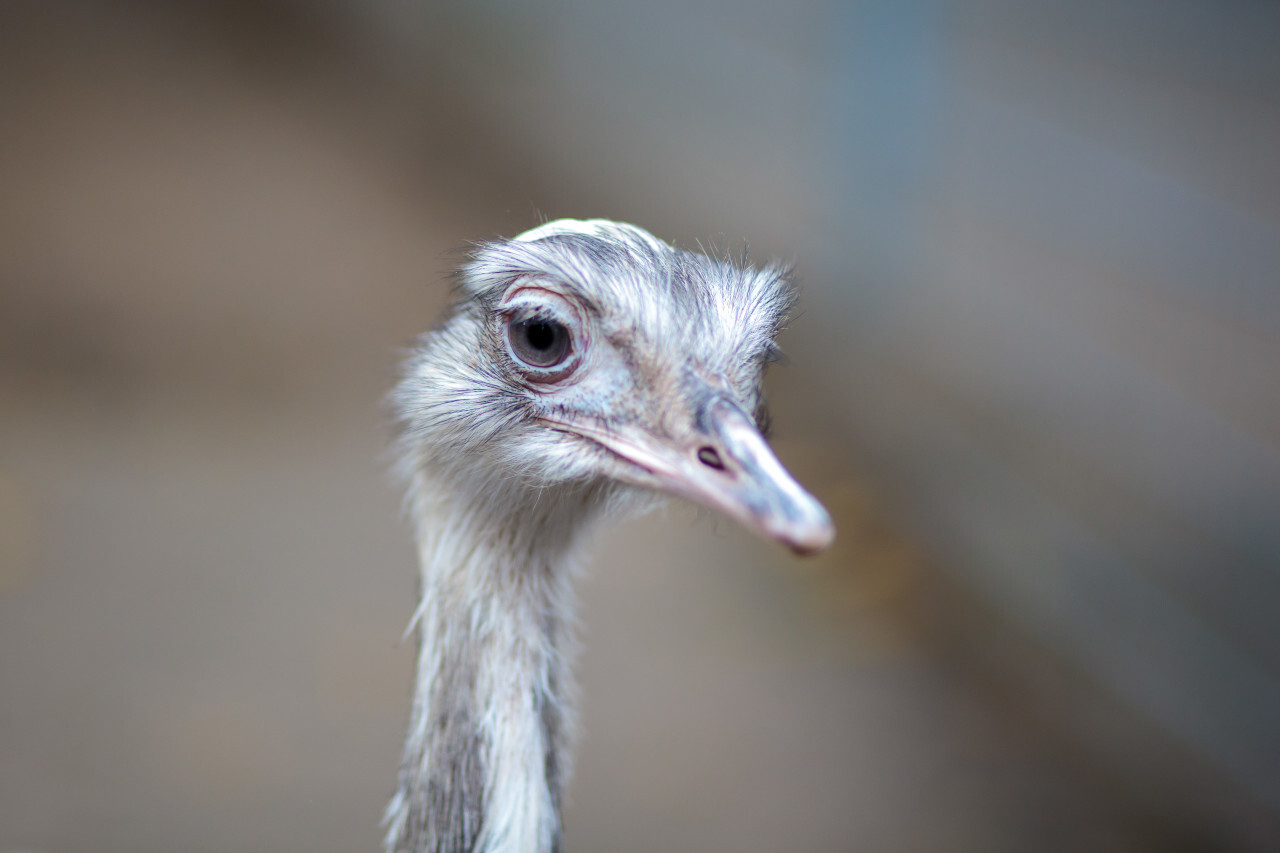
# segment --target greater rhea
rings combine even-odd
[[[822,550],[835,535],[827,513],[782,467],[763,439],[762,377],[794,295],[787,271],[774,265],[761,268],[673,248],[637,226],[601,220],[559,220],[513,238],[479,246],[459,273],[458,301],[443,324],[422,338],[393,397],[402,428],[401,449],[421,567],[421,601],[415,617],[421,644],[411,718],[397,792],[388,808],[386,848],[393,853],[548,853],[561,844],[560,802],[570,768],[568,749],[573,733],[573,565],[583,534],[600,518],[652,503],[657,492],[676,495],[710,507],[803,554]]]

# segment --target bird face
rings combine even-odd
[[[519,481],[543,489],[559,483],[601,478],[679,496],[716,510],[802,554],[822,550],[835,534],[826,510],[784,470],[761,435],[761,381],[776,333],[793,298],[786,275],[778,269],[755,270],[675,249],[636,227],[609,222],[560,220],[506,242],[483,247],[463,273],[464,305],[442,330],[429,339],[401,393],[402,408],[414,377],[449,376],[446,393],[422,404],[405,419],[428,440],[450,432],[467,439],[464,446],[454,441],[448,454],[457,466],[468,461],[502,473],[497,482]]]

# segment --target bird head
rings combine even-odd
[[[795,297],[787,272],[775,265],[758,269],[674,248],[635,226],[602,220],[558,220],[506,241],[481,245],[460,272],[459,302],[441,327],[425,335],[396,394],[411,466],[430,469],[491,499],[499,494],[536,500],[560,487],[618,484],[680,496],[720,512],[800,553],[813,553],[829,545],[835,533],[827,512],[782,467],[763,437],[762,375],[776,351],[774,340]]]

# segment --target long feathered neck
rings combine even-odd
[[[597,514],[604,486],[583,486],[536,494],[496,482],[469,488],[418,472],[409,495],[417,529],[421,574],[421,604],[415,618],[421,643],[414,702],[397,793],[387,811],[389,853],[545,853],[559,849],[561,792],[568,773],[566,746],[572,722],[573,599],[571,585],[572,563],[585,523]]]

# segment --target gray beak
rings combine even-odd
[[[668,487],[672,491],[721,511],[758,533],[785,544],[798,554],[812,554],[827,548],[834,539],[834,527],[825,508],[796,482],[775,456],[749,416],[726,397],[718,397],[704,410],[702,427],[707,443],[695,449],[690,463],[682,466],[681,475]]]
[[[594,440],[638,468],[623,477],[629,481],[691,500],[734,518],[750,530],[786,545],[799,555],[815,554],[829,546],[836,535],[829,515],[822,505],[796,482],[776,458],[752,420],[736,403],[721,394],[709,395],[691,434],[678,442],[656,436],[638,426],[607,431],[594,425],[566,424],[575,433]]]

